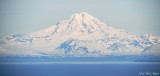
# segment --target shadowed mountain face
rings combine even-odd
[[[159,52],[160,46],[160,37],[149,35],[134,35],[129,33],[124,30],[120,29],[116,29],[111,27],[85,12],[75,14],[66,20],[62,21],[57,24],[47,28],[30,34],[22,35],[17,34],[12,36],[8,36],[0,37],[0,55],[3,56],[80,56],[95,56],[116,55],[160,55],[160,50]]]

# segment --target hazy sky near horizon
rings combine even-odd
[[[19,33],[25,34],[23,33],[31,33],[53,25],[59,22],[60,21],[64,20],[71,16],[73,14],[83,12],[87,12],[92,15],[99,19],[103,22],[115,28],[120,28],[126,30],[131,33],[136,34],[151,34],[160,36],[160,0],[0,0],[0,35],[7,35],[7,34],[11,35]]]

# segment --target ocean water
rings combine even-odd
[[[114,64],[110,63],[109,64],[107,63],[102,64],[92,63],[82,64],[84,63],[61,63],[63,64],[57,63],[45,63],[47,64],[42,63],[38,63],[30,64],[32,63],[16,64],[0,64],[0,76],[160,76],[160,64],[158,63],[138,63],[134,62],[136,63],[118,63]]]

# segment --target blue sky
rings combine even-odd
[[[98,18],[103,22],[115,28],[121,28],[130,32],[134,34],[151,34],[160,36],[160,29],[159,31],[160,25],[160,0],[0,0],[0,35],[8,35],[6,34],[12,35],[18,33],[29,33],[37,31],[55,24],[59,22],[60,21],[64,20],[71,16],[72,14],[82,12],[87,12],[92,15]]]

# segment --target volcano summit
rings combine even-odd
[[[78,57],[85,56],[91,56],[89,57],[97,56],[118,55],[160,55],[160,37],[156,36],[148,35],[134,35],[124,30],[120,29],[116,29],[109,26],[93,16],[85,12],[81,12],[83,13],[78,13],[73,15],[69,18],[43,30],[38,31],[30,34],[23,34],[25,35],[18,34],[12,35],[14,36],[8,36],[10,35],[0,37],[0,55],[3,56],[75,56],[80,56]]]

